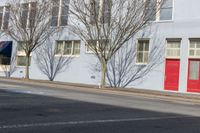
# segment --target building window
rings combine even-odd
[[[35,2],[31,2],[30,4],[29,17],[29,28],[32,27],[36,26],[35,25],[35,20],[37,7],[37,3]]]
[[[198,40],[190,40],[189,54],[190,57],[193,58],[200,58],[200,39]]]
[[[21,47],[26,44],[19,44],[21,43],[25,43],[23,42],[18,42],[17,51],[17,66],[26,66],[26,64],[27,60],[25,50]],[[31,61],[31,57],[30,55],[29,65],[30,67]]]
[[[105,39],[104,39],[100,41],[94,40],[87,40],[86,47],[86,53],[103,52],[101,53],[105,52],[108,52],[109,50],[109,44],[108,46],[109,41]]]
[[[172,20],[173,5],[173,0],[164,0],[164,1],[160,9],[159,16],[159,20]]]
[[[28,3],[24,3],[23,2],[22,7],[21,11],[22,9],[21,14],[21,18],[22,16],[21,20],[22,18],[22,24],[23,28],[27,28],[27,24],[28,14],[29,4]]]
[[[6,30],[7,29],[8,29],[9,22],[10,12],[9,6],[3,6],[5,7],[0,7],[0,29]]]
[[[161,21],[172,20],[173,10],[173,0],[163,0],[161,4],[160,1],[162,0],[158,0],[152,1],[148,0],[147,2],[146,0],[146,4],[147,6],[146,7],[145,16],[147,20],[154,21]],[[157,4],[158,2],[160,4]],[[155,3],[156,1],[157,3]]]
[[[166,57],[169,58],[180,58],[180,46],[181,42],[178,38],[178,40],[167,40],[166,53]]]
[[[100,1],[98,0],[90,0],[90,22],[91,24],[95,24],[95,22],[97,22],[99,14],[100,5]],[[111,0],[103,0],[103,8],[102,17],[100,19],[101,23],[110,23],[111,15]]]
[[[17,56],[17,66],[26,66],[26,61],[27,63],[26,59],[27,60],[26,56]],[[29,66],[30,66],[31,58],[30,58],[29,62]]]
[[[94,50],[92,50],[96,47],[97,49],[97,41],[95,40],[87,40],[85,47],[86,45],[86,53],[94,53]]]
[[[144,64],[148,63],[149,55],[149,40],[138,40],[137,47],[137,49],[136,56],[137,54],[136,59],[136,63],[140,64]]]
[[[53,0],[52,15],[51,27],[52,26],[66,26],[68,23],[69,7],[69,0]]]
[[[34,27],[35,22],[36,10],[37,3],[35,2],[32,2],[28,3],[23,3],[21,6],[21,17],[22,21],[21,23],[23,27],[24,28],[29,28]]]
[[[65,55],[69,56],[74,55],[80,55],[80,41],[78,40],[74,40],[76,41],[57,41],[56,47],[55,50],[56,55]]]

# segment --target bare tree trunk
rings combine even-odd
[[[26,68],[25,79],[29,79],[29,67],[30,57],[30,53],[27,53],[26,56]]]
[[[102,72],[101,77],[101,86],[99,87],[104,88],[106,87],[106,80],[107,66],[107,62],[104,60],[102,60],[101,63],[101,74]]]

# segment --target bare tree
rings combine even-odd
[[[101,65],[101,87],[106,87],[106,81],[107,65],[109,61],[118,50],[124,45],[141,30],[142,30],[151,23],[156,14],[161,6],[163,0],[157,1],[159,0],[72,0],[70,6],[70,10],[71,16],[70,18],[71,22],[69,27],[75,34],[79,36],[94,53],[98,59]]]
[[[4,27],[4,32],[17,42],[19,46],[23,49],[26,55],[26,73],[25,78],[29,79],[29,69],[30,57],[31,53],[45,42],[56,30],[55,28],[50,27],[51,23],[51,1],[47,0],[42,0],[31,2],[28,0],[23,0],[23,4],[21,0],[12,0],[12,1],[8,3],[7,11],[8,9],[9,11],[9,25],[8,27]]]
[[[133,85],[144,78],[150,73],[154,71],[156,67],[158,67],[162,62],[163,64],[163,60],[164,54],[163,56],[164,49],[161,45],[160,47],[160,43],[157,39],[153,41],[154,46],[153,44],[151,48],[148,55],[148,59],[147,63],[142,63],[144,64],[137,63],[137,45],[135,45],[139,42],[133,40],[127,43],[117,51],[115,55],[110,59],[107,65],[107,71],[106,76],[107,80],[106,84],[111,87],[120,87],[124,88],[128,86]],[[90,64],[91,68],[90,69],[93,74],[98,75],[101,70],[101,66],[98,62],[94,64]]]
[[[57,56],[56,54],[56,50],[54,50],[53,45],[53,43],[49,40],[47,40],[45,44],[40,47],[40,49],[36,50],[36,62],[40,71],[47,76],[50,81],[53,81],[56,76],[60,73],[67,69],[68,65],[71,63],[72,59],[71,57],[62,56],[62,55]]]
[[[151,48],[150,53],[149,51],[148,62],[145,64],[138,64],[136,63],[137,55],[137,50],[136,45],[130,45],[128,46],[123,46],[111,59],[108,63],[108,69],[107,74],[108,84],[112,87],[123,87],[123,88],[134,83],[134,82],[143,78],[149,74],[151,72],[159,65],[162,63],[163,55],[163,48],[159,45],[153,45]]]

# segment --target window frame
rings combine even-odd
[[[62,5],[64,0],[59,0],[58,3],[58,5],[55,5],[54,2],[51,8],[52,8],[52,12],[51,15],[52,13],[51,18],[51,27],[64,27],[68,26],[68,25],[69,21],[68,23],[69,19],[68,20],[69,16],[69,8],[70,0],[68,0],[68,6],[67,7],[64,5],[65,6]],[[52,25],[53,18],[52,20],[53,16],[54,18],[53,13],[53,8],[57,6],[58,7],[58,11],[57,22],[56,21],[57,25]],[[67,17],[67,21],[66,24],[62,24],[62,16],[66,16]],[[68,8],[67,9],[67,15],[62,15],[62,9],[64,8]]]
[[[55,46],[54,50],[55,52],[55,56],[72,57],[79,57],[81,53],[80,54],[81,50],[81,40],[57,40]],[[66,42],[71,42],[72,45],[70,51],[72,52],[69,54],[64,54],[65,50],[65,45],[68,43]],[[73,54],[74,50],[75,52],[75,47],[73,46],[75,46],[75,42],[79,42],[79,54]],[[62,42],[61,51],[61,53],[56,53],[57,47],[58,42]]]
[[[137,39],[136,51],[135,58],[135,64],[138,65],[147,65],[149,62],[150,48],[150,39],[147,38],[143,39],[145,38],[141,39]],[[147,42],[148,42],[148,51],[145,51],[145,47],[144,46],[143,51],[138,51],[138,47],[140,43],[141,44],[140,42],[144,42],[142,43]],[[141,52],[142,52],[143,58],[142,62],[138,62],[138,53]],[[146,63],[145,60],[145,53],[147,53],[147,54],[148,59]]]
[[[17,43],[16,51],[17,49],[16,56],[16,66],[19,67],[26,67],[26,65],[18,65],[18,56],[22,57],[26,57],[26,54],[24,50],[19,50],[19,46],[20,47],[22,46],[18,44],[21,43],[23,43],[23,41],[21,41]],[[32,54],[30,54],[30,58],[28,59],[30,59],[29,66],[31,66],[31,60]],[[23,49],[23,48],[22,47],[22,49]]]
[[[191,47],[191,42],[194,41],[195,42],[199,42],[199,46],[200,44],[200,38],[190,38],[189,40],[189,49],[188,54],[190,59],[200,59],[200,55],[198,56],[197,57],[196,53],[198,49],[200,52],[200,48],[197,48],[197,43],[196,43],[194,48],[191,48],[190,45]],[[190,50],[194,50],[194,56],[191,56],[190,54]]]
[[[181,43],[182,39],[180,38],[167,38],[165,44],[165,58],[168,59],[180,59],[181,53]],[[174,50],[179,50],[179,56],[169,56],[168,57],[167,52],[169,49]],[[179,48],[168,48],[168,42],[179,42]]]
[[[89,16],[89,22],[91,25],[95,25],[96,20],[94,20],[99,18],[99,14],[100,4],[99,0],[97,0],[93,1],[89,0],[89,2],[91,10]],[[107,0],[105,1],[104,2],[102,14],[104,15],[100,18],[100,23],[105,24],[109,24],[111,20],[111,6],[109,0]],[[94,1],[96,5],[95,9],[94,10],[93,3]],[[97,13],[95,17],[94,11],[95,12]]]
[[[155,22],[170,22],[174,21],[174,7],[175,3],[174,5],[174,0],[172,0],[172,8],[171,6],[172,10],[172,15],[171,13],[172,17],[170,20],[160,20],[160,17],[161,13],[160,13],[162,8],[159,6],[161,5],[157,6],[157,10],[155,17]],[[157,0],[158,3],[160,0]],[[159,8],[161,10],[158,11]]]
[[[85,43],[85,50],[86,52],[84,53],[90,54],[94,54],[95,52],[89,48],[88,44],[88,41],[94,41],[94,45],[96,45],[96,48],[99,53],[99,41],[97,40],[88,40],[86,41],[87,43]],[[109,50],[107,46],[107,50],[106,52],[107,54]],[[104,41],[106,41],[106,39],[101,40]],[[108,39],[108,41],[109,41],[109,40]]]
[[[32,4],[34,4],[34,3],[36,4],[36,9],[35,10],[37,12],[37,2],[35,2],[33,1],[33,2],[30,1],[31,2],[21,3],[21,5],[20,5],[20,12],[22,16],[22,13],[24,11],[23,6],[24,4],[28,4],[28,10],[27,10],[27,18],[26,18],[26,24],[25,27],[26,29],[30,29],[30,27],[31,25],[30,25],[31,20],[33,20],[33,18],[30,18],[31,12],[33,8],[32,8]],[[36,23],[34,22],[34,23]],[[35,21],[35,20],[34,20]]]
[[[19,67],[26,67],[26,63],[25,65],[19,65],[18,63],[19,57],[23,57],[26,58],[26,56],[21,55],[17,55],[16,62],[16,66]],[[31,66],[31,55],[30,57],[29,60],[30,58],[29,62],[29,66]]]

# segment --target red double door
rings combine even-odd
[[[196,60],[198,59],[191,59],[189,60],[188,73],[188,85],[187,89],[188,87],[188,92],[200,92],[200,59]]]
[[[178,59],[168,59],[166,60],[165,71],[165,79],[164,86],[165,90],[178,91],[179,83],[180,64],[180,60]],[[188,73],[187,90],[189,92],[200,92],[200,59],[190,59],[188,65]]]
[[[165,70],[165,75],[164,88],[165,90],[178,91],[179,85],[179,78],[180,64],[180,60],[178,59],[166,59]]]

